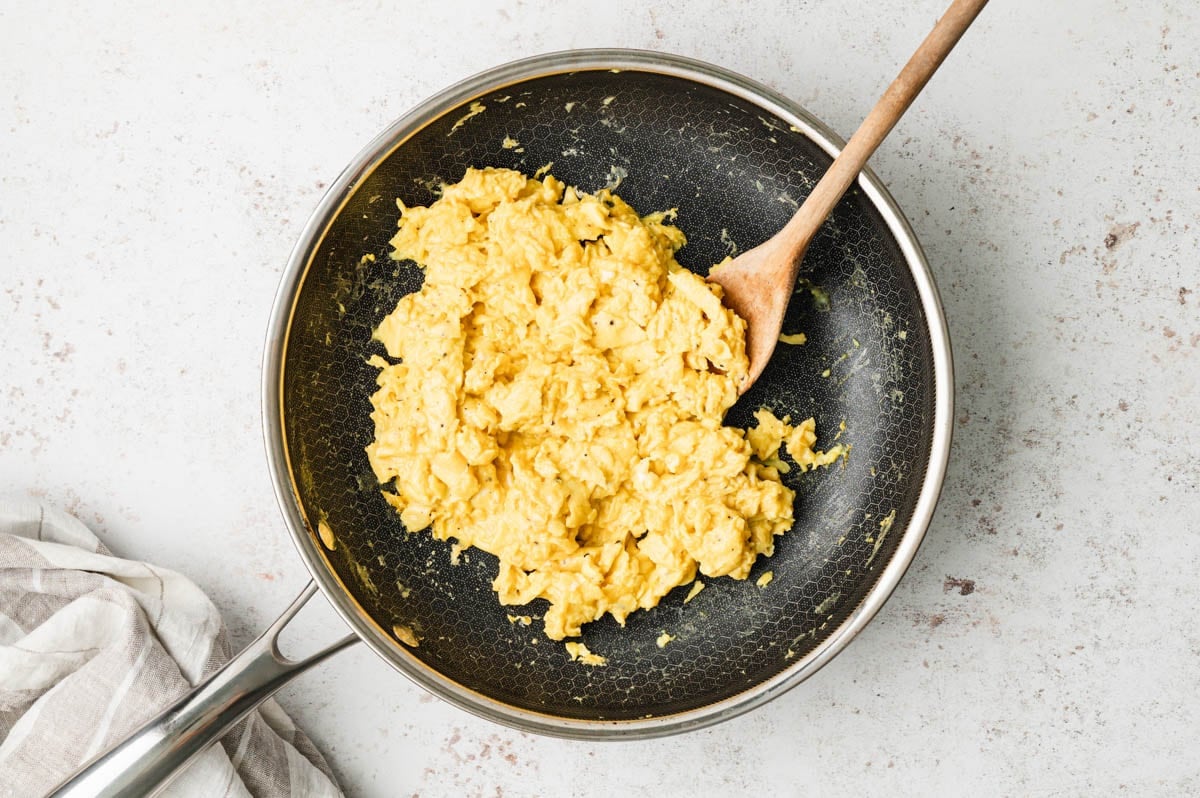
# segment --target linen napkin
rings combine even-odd
[[[180,574],[142,562],[114,557],[90,530],[76,518],[29,498],[0,498],[0,796],[42,796],[87,761],[112,746],[231,658],[229,638],[215,607],[200,589]],[[165,792],[164,796],[247,796],[317,798],[342,795],[323,757],[274,700],[268,700],[194,761]]]

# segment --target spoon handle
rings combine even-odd
[[[940,19],[865,119],[826,173],[780,234],[794,252],[801,253],[848,188],[855,180],[867,161],[923,88],[986,4],[988,0],[955,0]]]

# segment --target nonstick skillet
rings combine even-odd
[[[895,202],[870,170],[863,173],[811,245],[783,329],[808,335],[804,346],[780,345],[762,377],[728,414],[725,423],[746,428],[759,406],[796,419],[815,416],[822,445],[834,438],[852,447],[843,467],[783,475],[796,494],[795,525],[744,581],[705,578],[706,588],[685,604],[688,586],[675,589],[657,608],[632,614],[623,629],[609,617],[586,626],[582,641],[609,660],[606,667],[584,667],[540,632],[538,601],[519,611],[500,605],[491,589],[497,561],[476,549],[452,559],[449,544],[405,527],[382,497],[363,450],[373,437],[369,398],[375,387],[373,329],[401,297],[420,288],[423,274],[414,263],[389,260],[398,205],[426,205],[470,166],[511,167],[530,174],[550,163],[555,176],[588,192],[610,185],[640,213],[673,208],[689,242],[676,256],[683,266],[703,274],[712,264],[766,240],[785,223],[840,149],[842,141],[802,108],[760,84],[708,64],[669,55],[627,50],[584,50],[535,57],[492,69],[430,98],[381,133],[334,182],[306,226],[284,273],[271,318],[264,362],[263,411],[268,457],[283,517],[314,580],[276,623],[220,672],[61,788],[61,795],[145,795],[167,780],[189,759],[292,677],[358,639],[402,673],[433,693],[473,713],[523,730],[575,738],[647,738],[706,726],[757,707],[803,681],[837,654],[879,611],[911,561],[933,513],[948,459],[953,395],[951,355],[942,308],[920,246]],[[303,661],[285,660],[275,647],[278,633],[318,588],[354,633]],[[529,628],[508,620],[513,613],[535,616]],[[664,629],[676,638],[662,649],[655,642]],[[769,569],[774,580],[760,588],[756,579]]]

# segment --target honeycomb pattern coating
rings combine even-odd
[[[752,103],[690,81],[643,72],[586,71],[526,81],[478,99],[487,110],[464,120],[466,105],[431,123],[397,149],[355,187],[317,252],[300,291],[284,361],[284,431],[306,518],[327,520],[339,542],[329,561],[358,604],[384,629],[406,623],[422,638],[414,655],[461,685],[517,707],[569,718],[627,719],[669,715],[728,698],[780,672],[834,630],[868,593],[893,552],[918,495],[930,452],[933,391],[932,355],[926,321],[903,255],[872,203],[853,188],[807,251],[805,276],[820,291],[799,290],[788,311],[784,332],[805,331],[808,344],[781,347],[760,381],[729,414],[727,423],[744,427],[759,405],[796,418],[816,416],[821,444],[828,445],[845,422],[840,441],[853,445],[846,467],[785,476],[797,493],[796,525],[744,581],[706,578],[707,588],[685,605],[686,586],[673,591],[657,609],[635,613],[622,630],[610,617],[585,627],[584,643],[610,663],[597,669],[569,661],[562,645],[543,638],[540,601],[523,608],[501,607],[490,588],[495,558],[472,549],[452,565],[449,544],[408,532],[381,497],[363,450],[373,435],[369,401],[376,371],[364,362],[381,348],[371,340],[372,330],[404,294],[419,289],[422,277],[415,264],[390,261],[388,243],[397,221],[396,197],[413,206],[431,203],[437,183],[457,181],[467,166],[504,166],[531,173],[552,161],[555,176],[589,191],[620,181],[619,193],[641,212],[674,208],[690,243],[678,254],[682,265],[702,273],[726,255],[755,246],[782,226],[831,161],[814,143]],[[880,520],[895,510],[895,531],[880,541]],[[509,622],[508,614],[534,616],[530,628]],[[654,643],[663,630],[676,638],[663,649]],[[768,569],[775,577],[764,589],[755,582]]]

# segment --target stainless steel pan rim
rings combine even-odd
[[[450,110],[498,88],[537,77],[583,70],[639,70],[679,77],[728,92],[788,121],[833,157],[845,142],[800,106],[760,84],[710,64],[674,55],[626,49],[591,49],[552,53],[515,61],[475,75],[431,97],[392,124],[361,151],[330,187],[302,231],[283,274],[269,321],[263,368],[263,417],[266,451],[277,499],[299,555],[335,611],[373,651],[420,686],[475,715],[525,731],[579,739],[632,739],[656,737],[704,727],[739,715],[772,700],[802,682],[830,661],[868,624],[890,596],[913,559],[932,518],[944,477],[949,454],[953,413],[953,380],[951,348],[944,314],[925,256],[901,210],[873,172],[865,170],[857,184],[883,217],[910,268],[928,322],[934,373],[934,416],[929,462],[914,509],[894,554],[863,601],[822,643],[779,674],[735,696],[691,711],[647,719],[610,721],[570,719],[519,709],[477,693],[441,675],[411,655],[358,609],[338,577],[327,567],[312,528],[301,511],[284,436],[282,397],[283,364],[295,302],[312,258],[330,224],[352,194],[353,188],[409,136]]]

